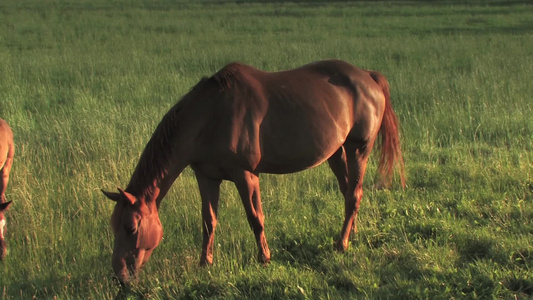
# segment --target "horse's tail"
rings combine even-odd
[[[389,84],[385,76],[378,72],[374,71],[369,71],[370,76],[381,86],[385,97],[385,108],[380,130],[381,139],[378,143],[381,153],[378,169],[382,182],[383,186],[389,186],[392,180],[395,165],[398,164],[402,187],[405,188],[405,181],[403,157],[402,157],[399,133],[399,123],[396,115],[392,108],[390,98],[390,89]]]

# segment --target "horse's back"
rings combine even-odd
[[[367,129],[365,117],[357,111],[362,109],[368,112],[369,90],[374,89],[378,86],[367,72],[343,61],[329,60],[312,63],[292,70],[276,72],[265,72],[246,65],[235,63],[228,65],[212,77],[218,82],[221,98],[214,103],[216,115],[212,120],[219,123],[212,127],[216,131],[213,151],[219,153],[218,149],[229,148],[232,156],[243,158],[244,164],[259,172],[274,173],[286,173],[298,171],[318,165],[327,159],[342,146],[357,122],[363,131],[377,131]],[[360,133],[362,139],[368,133]]]

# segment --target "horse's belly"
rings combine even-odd
[[[270,173],[279,174],[296,172],[311,168],[319,165],[332,156],[343,144],[347,133],[339,132],[330,135],[307,137],[304,135],[296,136],[278,140],[274,140],[269,142],[263,141],[261,156],[259,163],[256,170],[261,173]]]
[[[288,160],[277,160],[279,161],[262,160],[255,171],[259,173],[281,174],[285,174],[297,172],[312,168],[319,165],[330,157],[323,157],[319,159],[307,159],[299,158]]]

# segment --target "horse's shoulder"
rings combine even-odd
[[[237,73],[253,69],[253,67],[240,62],[232,62],[223,67],[218,73]]]

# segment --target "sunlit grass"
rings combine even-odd
[[[359,221],[359,230],[346,253],[338,254],[332,248],[342,223],[343,205],[334,176],[326,165],[294,175],[261,175],[267,235],[273,258],[268,268],[256,263],[257,248],[234,185],[223,183],[213,268],[198,267],[201,240],[200,199],[193,173],[188,168],[176,182],[160,208],[165,237],[130,293],[118,294],[126,298],[304,299],[379,298],[528,298],[533,294],[533,203],[533,123],[531,74],[531,6],[526,4],[494,5],[486,4],[364,3],[218,3],[119,1],[104,2],[24,1],[0,3],[0,116],[10,123],[16,135],[17,153],[7,197],[15,203],[7,214],[9,255],[0,266],[2,298],[112,299],[120,290],[112,277],[111,258],[113,237],[108,222],[114,205],[100,194],[100,187],[109,190],[125,186],[149,137],[166,111],[203,76],[209,76],[227,63],[238,60],[266,70],[286,69],[324,58],[337,58],[383,72],[390,81],[393,105],[401,121],[408,188],[402,191],[396,182],[391,190],[379,190],[374,186],[375,160],[370,163]]]

